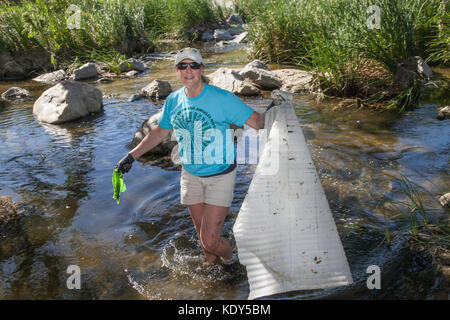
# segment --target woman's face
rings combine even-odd
[[[176,68],[178,77],[181,82],[188,88],[195,88],[201,85],[202,81],[202,76],[204,72],[204,66],[202,65],[200,69],[191,69],[190,65],[186,69],[182,70]],[[185,59],[180,62],[194,62],[193,60],[189,59]]]

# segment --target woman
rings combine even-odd
[[[171,93],[165,101],[163,112],[156,127],[132,150],[117,164],[117,169],[125,173],[129,171],[134,160],[147,152],[160,143],[173,128],[179,145],[179,152],[182,164],[182,170],[180,182],[181,190],[181,203],[187,205],[188,211],[193,221],[203,251],[208,261],[213,263],[219,256],[224,264],[232,264],[237,260],[233,253],[229,242],[221,236],[223,224],[233,198],[234,186],[236,175],[236,166],[234,145],[229,128],[230,122],[240,127],[245,123],[256,129],[262,129],[264,125],[264,116],[254,111],[231,92],[206,84],[203,80],[204,68],[202,56],[197,48],[185,48],[177,52],[175,63],[175,67],[178,78],[185,86]]]

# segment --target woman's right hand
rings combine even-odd
[[[135,159],[133,157],[129,152],[126,156],[119,161],[116,167],[116,170],[122,172],[122,173],[126,173],[130,170]]]

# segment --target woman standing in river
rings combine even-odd
[[[177,52],[175,63],[175,68],[178,78],[184,86],[168,96],[165,102],[162,114],[156,127],[132,150],[118,163],[117,170],[125,173],[129,171],[134,160],[138,158],[159,144],[167,135],[173,129],[179,145],[179,152],[182,164],[182,171],[180,180],[181,192],[181,203],[187,205],[188,211],[193,221],[203,251],[208,261],[213,263],[219,256],[223,263],[228,265],[237,261],[227,240],[221,236],[223,224],[233,198],[236,169],[235,152],[234,145],[229,128],[229,124],[234,124],[240,127],[245,123],[256,129],[264,129],[264,116],[257,113],[231,92],[206,84],[203,80],[204,68],[202,56],[197,48],[185,48]]]

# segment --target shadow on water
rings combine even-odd
[[[116,163],[129,151],[128,146],[137,128],[161,107],[162,101],[140,100],[128,103],[128,97],[154,79],[169,80],[175,89],[180,86],[173,72],[173,61],[155,61],[148,72],[133,80],[118,79],[110,84],[97,85],[105,94],[114,93],[113,98],[104,98],[104,112],[72,123],[57,125],[40,124],[33,116],[31,103],[0,105],[0,193],[23,205],[25,212],[18,221],[0,229],[3,237],[0,241],[0,299],[247,299],[249,290],[245,267],[224,270],[221,264],[212,265],[206,264],[192,223],[186,208],[179,204],[179,171],[161,169],[145,161],[136,162],[125,178],[127,188],[118,206],[112,196],[111,175]],[[420,106],[402,116],[350,110],[333,111],[333,101],[319,103],[298,95],[293,102],[339,231],[355,283],[350,286],[333,289],[283,293],[268,298],[285,299],[413,299],[434,298],[443,280],[433,273],[429,259],[411,253],[408,249],[407,224],[393,217],[381,201],[385,196],[398,201],[406,199],[398,183],[401,173],[424,188],[420,190],[424,202],[438,215],[443,214],[435,197],[448,191],[449,128],[434,118],[436,110],[448,96],[441,92],[425,96]],[[255,165],[240,165],[233,202],[224,224],[224,235],[237,251],[232,229],[255,169]],[[245,51],[241,49],[204,48],[207,74],[222,66],[241,68],[245,65]],[[81,290],[69,290],[66,285],[68,265],[79,265],[81,272]],[[381,290],[368,290],[366,283],[370,264],[381,267]],[[48,87],[27,82],[12,84],[29,88],[36,97]],[[392,232],[392,244],[386,247],[385,234],[386,224]]]

